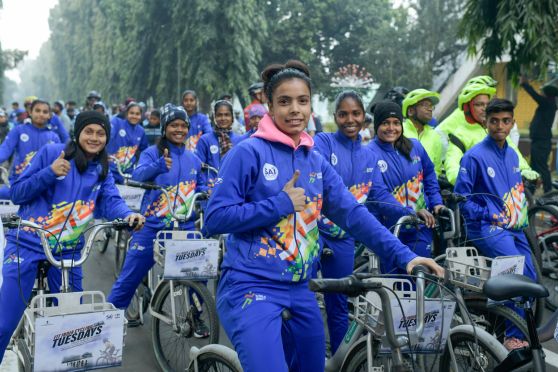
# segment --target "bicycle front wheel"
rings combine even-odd
[[[215,302],[210,292],[204,284],[191,281],[173,281],[173,290],[171,294],[170,281],[166,281],[157,290],[153,300],[152,308],[154,312],[172,319],[172,301],[174,301],[174,312],[176,319],[176,324],[170,324],[154,316],[152,323],[152,338],[155,355],[161,369],[165,371],[184,371],[188,368],[190,360],[187,350],[194,346],[201,348],[207,344],[218,343],[219,337],[219,326],[216,309]],[[198,333],[200,328],[204,328],[209,332],[202,334]]]
[[[243,370],[238,359],[230,359],[222,355],[210,352],[199,354],[197,361],[197,371],[196,371],[192,365],[188,371],[191,372],[243,372]]]
[[[115,278],[118,278],[123,267],[127,251],[130,238],[130,234],[127,230],[123,230],[118,233],[118,239],[116,243],[115,252],[115,269],[114,267]]]

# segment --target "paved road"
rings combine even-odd
[[[152,348],[151,335],[151,317],[146,313],[146,323],[141,327],[133,328],[129,328],[125,341],[125,345],[123,357],[123,366],[111,370],[118,371],[150,372],[159,370]],[[95,250],[85,266],[85,278],[84,287],[88,290],[94,289],[101,290],[107,295],[114,281],[113,270],[113,265],[114,259],[109,247],[109,251],[103,255]],[[558,372],[558,343],[552,340],[543,345],[547,350],[547,371],[552,372]],[[4,361],[0,366],[0,372],[15,372],[17,369],[12,353],[8,352]],[[221,328],[221,343],[230,346],[230,344]],[[547,311],[546,318],[551,314]]]

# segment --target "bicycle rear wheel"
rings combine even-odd
[[[218,343],[219,337],[219,324],[214,300],[210,292],[204,284],[191,281],[173,281],[173,294],[170,290],[170,281],[166,281],[157,289],[153,299],[152,310],[171,319],[172,313],[171,296],[174,300],[177,323],[174,327],[154,315],[152,323],[152,338],[155,355],[158,363],[163,371],[185,371],[188,367],[190,362],[187,350],[194,346],[201,348],[207,344]],[[201,320],[209,329],[209,336],[204,338],[196,338],[194,330]]]
[[[451,342],[451,346],[456,360],[457,370],[452,362],[449,347],[450,343],[448,342],[440,359],[439,368],[439,372],[484,371],[491,371],[503,361],[504,357],[497,351],[493,348],[489,340],[484,337],[464,332],[457,332],[450,334]]]
[[[243,372],[238,359],[233,360],[229,359],[223,355],[215,354],[217,353],[208,352],[199,355],[197,361],[198,370],[196,371],[192,365],[188,371],[190,372]]]
[[[499,305],[488,307],[486,298],[478,297],[466,297],[464,302],[476,325],[480,327],[490,334],[496,337],[499,342],[503,344],[505,336],[505,332],[510,323],[518,329],[523,335],[525,340],[529,340],[528,328],[525,320],[521,317],[513,310],[507,307]]]
[[[529,223],[532,235],[526,234],[531,245],[537,248],[540,256],[541,278],[541,282],[549,291],[549,296],[545,300],[546,307],[553,311],[558,307],[558,207],[553,205],[545,205],[532,208],[529,212]]]

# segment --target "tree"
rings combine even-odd
[[[558,1],[502,0],[498,1],[486,0],[468,0],[465,7],[465,14],[460,24],[460,34],[467,39],[469,54],[476,55],[479,51],[483,61],[491,67],[506,54],[510,56],[510,61],[507,65],[508,74],[516,82],[523,69],[538,71],[542,78],[546,72],[549,63],[558,59]]]

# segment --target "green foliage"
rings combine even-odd
[[[536,70],[543,78],[550,62],[558,60],[558,2],[550,0],[539,1],[519,0],[504,0],[500,1],[484,0],[468,0],[466,4],[466,12],[460,24],[460,34],[467,38],[469,53],[475,55],[480,51],[483,61],[492,66],[501,58],[507,54],[511,59],[507,66],[508,72],[516,83],[519,75],[525,70]]]
[[[157,104],[179,100],[181,92],[187,88],[196,89],[203,107],[207,108],[210,101],[224,93],[235,93],[247,100],[247,87],[259,78],[259,72],[267,64],[296,58],[308,63],[311,69],[315,91],[330,97],[337,91],[330,86],[333,74],[340,67],[353,63],[365,67],[376,81],[386,86],[405,85],[410,88],[431,86],[433,77],[446,63],[451,63],[461,46],[454,41],[460,8],[458,0],[414,0],[407,7],[393,8],[390,0],[232,0],[225,2],[210,0],[60,0],[50,15],[51,38],[43,47],[37,61],[23,70],[22,78],[33,92],[28,92],[52,99],[61,97],[79,99],[92,89],[99,90],[107,103],[120,102],[128,95],[144,101],[152,96]]]

